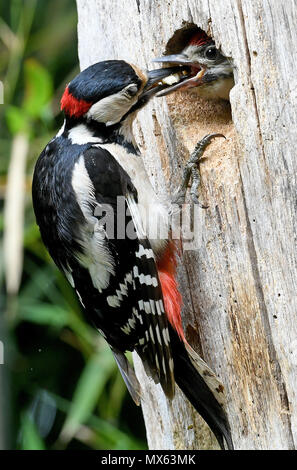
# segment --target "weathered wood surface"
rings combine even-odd
[[[217,140],[207,152],[208,159],[202,165],[202,197],[210,208],[201,213],[200,239],[198,249],[184,253],[180,268],[180,280],[184,297],[184,324],[189,339],[226,385],[229,415],[236,449],[293,449],[297,442],[297,307],[296,288],[297,280],[296,219],[296,113],[297,89],[296,66],[297,60],[296,5],[294,0],[162,0],[77,0],[79,17],[78,30],[80,63],[82,68],[102,59],[121,58],[145,68],[152,68],[151,59],[162,54],[169,39],[184,25],[195,23],[211,34],[226,55],[234,60],[236,85],[231,94],[232,121],[227,105],[201,102],[190,93],[155,99],[140,113],[136,126],[136,134],[145,158],[147,168],[157,191],[166,199],[180,180],[182,164],[198,139],[208,132],[224,132],[228,141]],[[144,412],[150,448],[212,448],[212,441],[189,405],[178,395],[171,405],[167,402],[159,388],[147,381],[138,362],[137,369],[145,389]]]

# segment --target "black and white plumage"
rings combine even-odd
[[[126,351],[137,351],[143,362],[146,372],[156,383],[160,383],[168,397],[173,398],[176,381],[199,412],[209,424],[222,448],[225,441],[230,449],[232,444],[228,421],[222,403],[222,386],[213,373],[188,345],[183,343],[168,318],[169,313],[159,277],[165,273],[158,269],[158,262],[164,258],[168,250],[168,239],[149,239],[141,208],[154,204],[153,214],[147,224],[167,224],[167,209],[161,205],[150,183],[132,133],[132,122],[135,114],[162,85],[154,85],[176,69],[163,69],[145,73],[123,61],[106,61],[91,66],[80,74],[67,86],[61,102],[65,115],[65,122],[60,132],[49,143],[40,155],[35,167],[32,190],[34,210],[43,241],[56,264],[65,274],[78,296],[87,319],[99,330],[111,348],[122,375],[135,402],[140,403],[141,389],[132,367],[124,356]],[[113,209],[113,222],[116,235],[119,223],[118,215],[125,216],[125,225],[133,228],[134,236],[109,237],[99,209],[107,205]],[[172,286],[176,289],[172,273],[168,273]],[[117,203],[119,196],[123,202],[120,211]]]
[[[97,204],[109,204],[116,210],[117,196],[126,195],[130,204],[136,203],[135,189],[129,177],[108,151],[102,148],[89,145],[79,146],[73,145],[61,136],[52,141],[46,148],[36,166],[35,175],[39,174],[38,181],[34,177],[33,188],[34,209],[44,242],[55,262],[64,272],[76,291],[87,315],[91,313],[90,320],[101,332],[113,350],[136,350],[160,376],[161,382],[172,396],[173,392],[172,373],[169,368],[168,333],[166,318],[164,312],[163,300],[152,250],[146,239],[120,239],[106,240],[103,227],[93,214]],[[43,174],[46,180],[46,185],[40,184]],[[60,166],[56,157],[64,162]],[[115,211],[115,232],[117,215]]]

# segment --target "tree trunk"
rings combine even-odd
[[[183,316],[185,332],[190,343],[196,348],[225,384],[228,402],[228,413],[236,449],[293,449],[297,440],[297,315],[296,184],[297,164],[295,155],[297,82],[295,70],[297,45],[296,24],[297,18],[294,0],[182,0],[108,0],[77,0],[79,21],[78,26],[80,64],[82,68],[104,59],[124,59],[146,69],[152,68],[151,59],[166,52],[176,52],[182,48],[184,30],[196,24],[212,36],[225,55],[233,59],[236,84],[231,93],[231,104],[201,101],[192,92],[176,93],[164,98],[155,98],[138,116],[135,131],[148,171],[156,190],[164,199],[168,199],[180,181],[183,164],[199,139],[209,132],[224,133],[228,140],[216,139],[206,152],[207,158],[201,166],[202,179],[201,198],[210,207],[206,210],[199,209],[200,225],[196,230],[199,243],[195,250],[184,250],[179,267],[179,279],[184,301]],[[140,361],[136,359],[136,367],[145,391],[143,406],[149,445],[153,449],[181,449],[214,448],[216,443],[207,428],[179,392],[171,405],[165,398],[159,386],[152,384],[145,376]]]

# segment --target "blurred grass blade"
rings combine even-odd
[[[90,417],[103,390],[106,383],[109,378],[111,373],[114,369],[115,364],[111,352],[107,349],[100,351],[100,355],[96,354],[90,357],[81,375],[76,388],[68,415],[66,419],[64,427],[61,433],[61,440],[67,442],[72,438],[80,427],[80,425],[85,423]]]
[[[143,441],[130,434],[127,430],[123,431],[117,426],[108,421],[104,420],[93,414],[88,421],[88,426],[84,425],[81,425],[75,435],[75,438],[79,440],[89,447],[96,449],[106,449],[129,450],[146,449],[147,447]],[[70,402],[64,398],[51,392],[49,392],[57,406],[58,409],[64,413],[68,413],[71,406]],[[65,448],[65,442],[62,443],[61,436],[58,441],[58,448]]]
[[[4,45],[10,50],[12,50],[18,46],[19,40],[18,36],[14,33],[8,25],[3,19],[4,18],[0,18],[0,38]]]
[[[18,84],[21,67],[23,62],[24,54],[34,18],[37,0],[28,0],[25,2],[10,2],[11,18],[11,28],[14,34],[15,33],[18,40],[13,42],[14,47],[10,49],[9,60],[7,66],[7,71],[5,79],[6,86],[5,87],[5,92],[7,103],[11,102]]]
[[[50,304],[42,303],[32,303],[22,302],[19,308],[18,317],[18,321],[29,321],[41,325],[51,326],[60,329],[69,324],[69,315],[67,311],[58,305],[54,306]]]
[[[3,246],[4,244],[5,273],[7,289],[8,294],[17,294],[20,284],[23,262],[23,245],[25,186],[25,178],[26,162],[29,146],[28,137],[23,134],[18,134],[13,138],[11,156],[8,173],[4,214],[4,224],[5,228]]]
[[[43,441],[39,435],[36,427],[34,423],[27,413],[25,413],[22,418],[21,437],[21,450],[45,450],[45,446]]]

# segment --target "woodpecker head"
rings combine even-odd
[[[169,76],[166,80],[169,86],[165,89],[157,93],[157,96],[164,96],[176,90],[186,90],[192,88],[197,92],[197,94],[206,98],[221,99],[229,99],[229,92],[234,85],[233,70],[230,61],[225,57],[221,53],[215,46],[214,42],[203,30],[199,29],[190,39],[186,47],[179,54],[169,55],[154,59],[153,62],[164,63],[168,63],[176,65],[180,64],[183,68],[182,73],[175,74],[172,79]],[[185,66],[187,67],[185,74]]]
[[[160,80],[180,69],[180,67],[173,67],[145,72],[133,65],[121,60],[109,60],[94,64],[83,71],[74,78],[67,86],[61,100],[61,108],[64,112],[67,120],[73,125],[79,122],[89,122],[110,128],[123,122],[127,117],[132,115],[139,109],[146,104],[150,97],[164,87],[164,85],[157,85]]]

